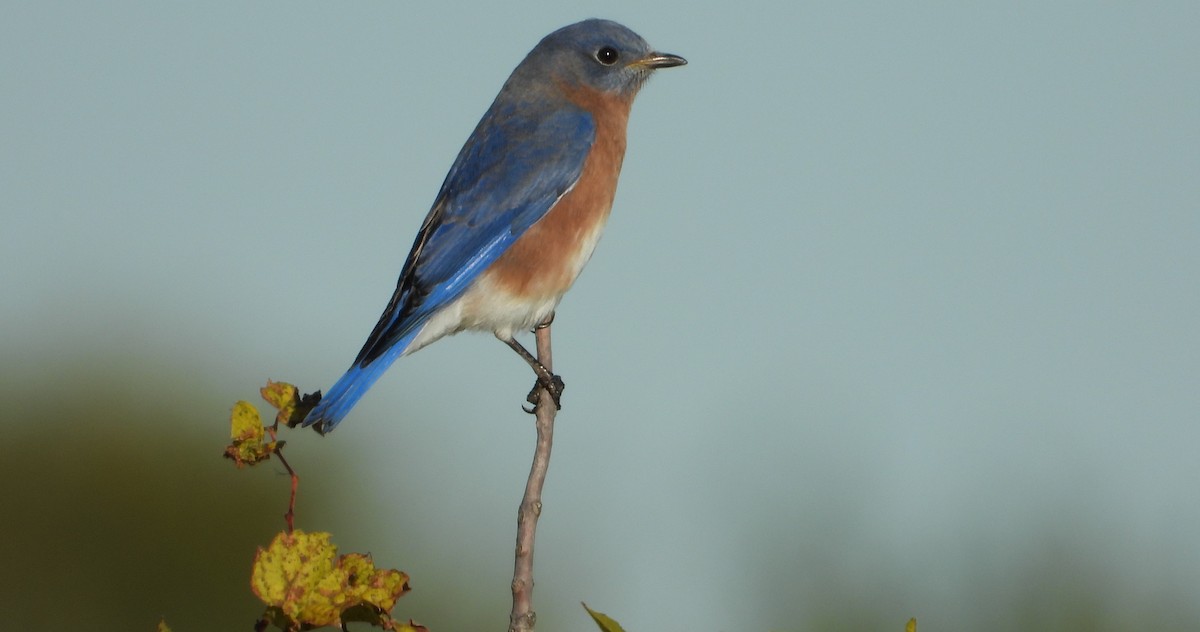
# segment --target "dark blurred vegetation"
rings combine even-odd
[[[249,630],[262,608],[247,588],[254,549],[284,527],[288,482],[277,463],[239,472],[220,455],[230,402],[218,404],[203,389],[203,379],[162,368],[136,375],[124,369],[129,357],[80,357],[72,370],[31,381],[29,371],[17,374],[6,359],[4,440],[0,441],[0,557],[0,605],[5,629],[151,630],[161,615],[177,630]],[[302,498],[303,507],[313,512],[327,500],[310,494]]]
[[[220,370],[143,350],[127,325],[107,339],[79,338],[39,350],[0,344],[0,398],[4,400],[0,444],[0,630],[152,630],[162,616],[175,631],[250,630],[264,607],[250,592],[250,571],[255,551],[284,528],[290,478],[275,460],[241,471],[221,455],[229,440],[229,412],[236,399],[247,399],[269,417],[271,410],[258,396],[259,383],[239,384],[232,395]],[[353,485],[358,456],[346,442],[336,444],[308,431],[285,431],[288,458],[301,476],[296,527],[331,531],[341,552],[375,553],[378,565],[408,571],[413,558],[429,567],[412,584],[420,590],[403,598],[392,614],[403,620],[486,623],[507,621],[507,611],[482,598],[479,604],[462,604],[453,583],[474,570],[445,562],[445,551],[457,548],[435,524],[381,524],[371,507],[379,490]],[[496,582],[498,596],[508,590],[504,579]]]
[[[227,439],[229,402],[213,395],[213,371],[162,365],[162,360],[100,352],[44,363],[11,354],[0,361],[5,409],[0,449],[0,627],[7,630],[151,630],[161,615],[177,631],[249,630],[262,608],[248,588],[253,552],[282,528],[289,479],[275,462],[241,472],[220,456]],[[774,525],[763,538],[729,545],[754,547],[743,569],[729,569],[732,595],[753,595],[767,619],[789,622],[781,630],[829,631],[902,630],[908,616],[918,616],[921,632],[942,632],[938,619],[980,621],[970,632],[1060,630],[1200,630],[1187,597],[1196,587],[1182,586],[1163,592],[1159,580],[1144,588],[1116,579],[1107,552],[1074,544],[1071,530],[1052,530],[1024,552],[991,551],[982,540],[970,546],[978,563],[966,572],[935,568],[883,569],[876,583],[862,583],[860,573],[846,574],[843,561],[820,555],[822,541],[844,540],[845,528],[830,533],[800,525]],[[438,624],[477,629],[502,629],[506,619],[500,578],[494,594],[473,599],[454,583],[479,572],[470,561],[445,557],[464,543],[444,542],[447,532],[432,524],[403,527],[414,552],[407,560],[427,568],[412,574],[415,591],[396,607],[397,617],[413,617],[437,631]],[[338,493],[337,469],[299,458],[294,464],[311,482],[301,484],[298,527],[331,530],[347,550],[397,527],[372,523],[371,515],[344,510],[365,501]],[[945,612],[946,604],[914,604],[912,586],[958,571],[957,583],[972,585],[979,602],[954,604],[955,612]],[[544,627],[586,630],[592,625],[576,601],[539,605]],[[782,585],[772,577],[792,576],[799,565],[810,583],[803,586]],[[607,613],[629,625],[620,604],[604,603]],[[414,571],[404,560],[379,558],[380,565]],[[239,397],[254,399],[258,384],[248,384]],[[545,579],[542,601],[554,594],[553,579]],[[1014,553],[1025,556],[1014,573],[1010,561]],[[308,449],[328,449],[328,443],[312,442]]]

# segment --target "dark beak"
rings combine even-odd
[[[685,65],[688,62],[684,58],[674,54],[654,52],[642,59],[637,61],[636,64],[643,67],[653,69],[666,68]]]

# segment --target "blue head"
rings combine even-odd
[[[575,87],[589,88],[615,96],[631,99],[654,69],[684,65],[687,61],[677,55],[655,52],[644,39],[623,25],[608,20],[590,19],[558,29],[542,39],[513,73],[510,83],[541,85],[553,82]]]

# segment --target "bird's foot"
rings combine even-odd
[[[524,411],[530,414],[535,414],[538,406],[541,402],[541,392],[544,390],[550,394],[556,408],[556,410],[561,410],[561,397],[565,388],[565,384],[560,375],[549,374],[549,380],[543,380],[540,376],[527,396],[526,401],[533,405],[530,407],[522,407]]]

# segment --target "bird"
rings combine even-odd
[[[616,21],[589,19],[560,28],[541,39],[512,72],[458,154],[418,232],[388,304],[349,369],[319,400],[301,422],[323,434],[331,432],[394,362],[446,336],[469,330],[491,332],[522,356],[538,376],[530,400],[541,387],[549,390],[557,407],[564,383],[515,340],[515,334],[550,322],[559,303],[588,262],[610,214],[626,144],[626,129],[632,101],[654,70],[687,64],[682,56],[654,51],[642,37]]]

